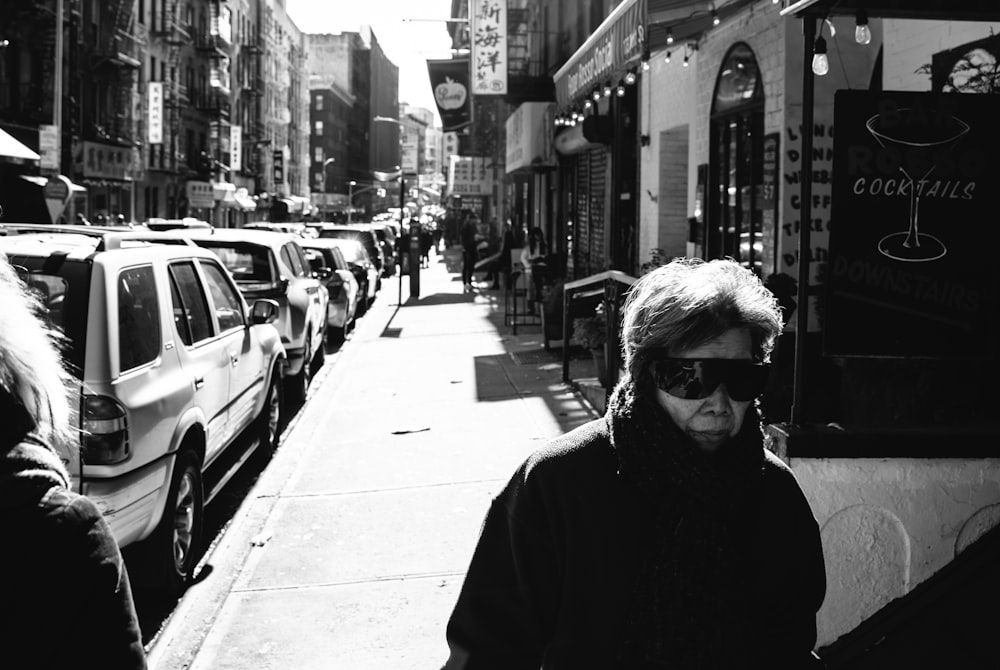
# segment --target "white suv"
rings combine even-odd
[[[136,240],[134,231],[119,233],[86,228],[0,224],[0,248],[47,309],[48,318],[66,337],[65,360],[76,381],[81,460],[65,454],[81,492],[91,498],[103,512],[121,546],[142,542],[135,550],[141,561],[130,567],[139,582],[170,595],[180,594],[199,556],[204,507],[252,453],[270,454],[277,442],[281,408],[281,377],[286,355],[274,323],[279,309],[273,301],[259,300],[249,309],[230,274],[213,253],[193,245],[161,245]]]

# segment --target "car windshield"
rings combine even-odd
[[[363,262],[368,260],[367,254],[361,244],[355,240],[345,239],[340,239],[336,241],[336,245],[341,249],[346,261],[357,263]]]
[[[204,240],[196,240],[197,244],[209,249],[216,254],[232,275],[236,281],[270,282],[273,278],[269,251],[267,247],[250,244],[243,244],[238,242],[226,243]]]

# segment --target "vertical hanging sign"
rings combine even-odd
[[[148,82],[148,122],[147,126],[148,130],[147,139],[147,144],[162,144],[163,140],[163,86],[162,82]]]
[[[472,0],[472,10],[470,14],[471,64],[472,92],[477,95],[507,95],[507,0]]]
[[[241,163],[242,151],[241,141],[242,139],[242,127],[238,125],[234,125],[230,127],[230,159],[229,164],[231,172],[242,171],[242,161]]]

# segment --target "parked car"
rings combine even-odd
[[[215,228],[208,230],[195,229],[168,231],[162,235],[185,238],[216,253],[233,276],[237,285],[247,300],[265,298],[275,300],[279,306],[279,316],[276,323],[287,355],[286,388],[290,398],[296,402],[304,402],[313,371],[322,364],[325,352],[324,347],[328,294],[322,283],[313,275],[297,236],[291,234],[257,230]]]
[[[319,238],[327,241],[340,249],[351,271],[359,285],[359,298],[357,312],[359,316],[366,313],[371,303],[375,299],[379,272],[375,267],[369,254],[360,241],[354,239],[338,238]]]
[[[241,227],[245,229],[260,230],[269,230],[275,232],[281,232],[293,234],[303,237],[315,237],[315,231],[304,223],[300,222],[278,222],[258,221],[256,222],[249,222]]]
[[[326,287],[329,295],[327,314],[327,337],[339,342],[343,341],[355,322],[360,294],[358,281],[350,268],[336,239],[313,239],[300,241],[313,271]]]
[[[203,228],[207,229],[212,228],[211,224],[206,221],[197,219],[192,217],[185,217],[178,219],[154,218],[148,219],[143,225],[150,230],[155,231],[160,231],[178,229]]]
[[[386,260],[382,247],[375,232],[369,224],[342,224],[320,223],[318,224],[308,224],[316,230],[320,238],[331,238],[354,239],[360,241],[370,256],[375,267],[378,271],[378,279],[376,283],[376,291],[381,288],[381,277],[385,274]]]
[[[399,235],[397,231],[398,225],[390,221],[380,221],[369,224],[371,230],[375,233],[383,252],[384,259],[383,276],[391,276],[395,274],[398,261],[397,246],[397,239]]]
[[[286,354],[276,327],[279,306],[272,300],[256,300],[249,309],[229,272],[214,254],[193,245],[164,245],[135,241],[133,232],[109,232],[82,226],[40,226],[0,224],[0,248],[44,306],[48,320],[66,337],[62,355],[72,376],[80,444],[64,455],[77,490],[91,498],[101,510],[121,547],[134,545],[140,561],[129,566],[135,580],[174,597],[185,588],[200,554],[205,505],[212,500],[235,471],[233,466],[255,452],[269,455],[277,443],[281,411],[280,376]]]

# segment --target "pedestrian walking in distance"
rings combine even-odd
[[[74,449],[79,439],[70,433],[67,389],[80,382],[68,383],[56,346],[57,336],[45,326],[35,312],[41,308],[0,253],[0,369],[0,498],[0,522],[5,538],[0,558],[0,606],[4,616],[0,624],[0,648],[3,660],[18,668],[102,668],[125,670],[147,667],[125,564],[109,527],[91,500],[70,491],[70,477],[54,446],[60,443]]]
[[[825,570],[817,522],[792,472],[765,448],[756,400],[767,377],[767,360],[783,322],[777,303],[752,272],[729,260],[703,261],[678,259],[639,278],[627,296],[622,327],[625,373],[611,394],[606,415],[557,438],[526,459],[491,504],[462,588],[447,627],[448,670],[569,668],[676,669],[805,668],[815,663],[816,615],[825,595]]]
[[[465,290],[472,290],[472,284],[474,269],[478,254],[477,245],[478,230],[474,220],[470,217],[465,220],[460,232],[460,239],[463,250],[462,276],[463,286]]]

